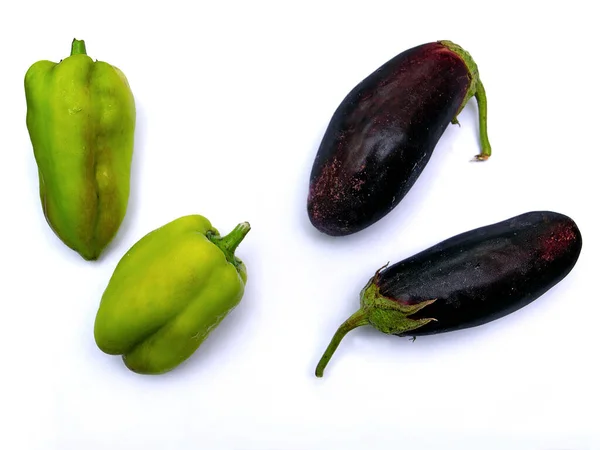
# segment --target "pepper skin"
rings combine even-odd
[[[126,213],[130,189],[130,170],[133,151],[136,114],[134,99],[125,75],[117,68],[105,62],[92,60],[86,53],[84,40],[73,40],[71,55],[60,62],[40,61],[31,66],[25,76],[25,90],[27,106],[26,121],[39,173],[39,191],[43,212],[51,229],[67,246],[76,251],[86,260],[96,260],[117,232]]]
[[[500,222],[459,234],[398,263],[378,270],[361,292],[359,310],[340,326],[316,369],[316,376],[322,376],[325,367],[345,334],[358,326],[370,325],[384,333],[402,336],[420,336],[453,331],[482,325],[509,315],[533,302],[566,277],[577,263],[582,247],[582,235],[577,225],[570,217],[551,211],[532,211]]]
[[[245,265],[233,252],[251,228],[247,221],[239,225],[227,236],[221,237],[208,220],[200,215],[192,215],[179,218],[146,235],[127,252],[118,264],[102,297],[95,321],[94,333],[97,346],[106,354],[121,355],[126,366],[134,372],[142,374],[160,374],[170,371],[192,355],[209,334],[240,301],[243,295],[247,278]]]

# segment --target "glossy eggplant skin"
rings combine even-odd
[[[460,234],[407,259],[381,271],[376,281],[380,294],[394,301],[409,305],[414,305],[426,300],[437,300],[409,317],[413,320],[429,317],[436,319],[420,327],[404,334],[418,336],[462,329],[484,324],[507,315],[527,305],[542,295],[564,278],[572,269],[578,259],[582,246],[581,233],[573,220],[562,214],[545,211],[538,211],[524,214],[505,221]]]
[[[307,208],[310,221],[319,231],[332,236],[344,236],[360,231],[378,221],[398,205],[414,184],[427,164],[438,141],[449,124],[453,121],[468,98],[474,77],[461,55],[439,42],[417,46],[394,57],[357,85],[345,98],[334,113],[317,152],[311,172]]]
[[[565,215],[548,211],[533,211],[490,225],[459,234],[396,264],[378,269],[360,293],[360,308],[338,328],[317,366],[315,373],[317,377],[323,376],[324,370],[344,336],[354,328],[369,325],[384,333],[402,336],[420,336],[452,331],[481,325],[503,317],[531,303],[566,277],[576,264],[582,248],[582,236],[575,222]]]

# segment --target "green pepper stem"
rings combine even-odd
[[[491,146],[488,138],[487,127],[487,99],[485,90],[481,80],[478,80],[475,96],[478,105],[479,117],[479,127],[481,151],[479,155],[476,155],[475,159],[479,161],[486,161],[491,155]]]
[[[79,54],[83,54],[86,55],[86,48],[84,40],[81,40],[73,39],[72,43],[71,52],[71,56]]]
[[[234,263],[234,254],[236,249],[250,230],[251,228],[249,222],[244,222],[239,224],[227,235],[223,237],[220,237],[212,235],[208,235],[208,237],[214,245],[220,248],[229,262]]]
[[[331,341],[320,360],[316,368],[315,374],[318,378],[323,376],[324,370],[342,340],[347,333],[355,328],[369,324],[367,310],[359,309],[338,328]]]

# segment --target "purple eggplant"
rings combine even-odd
[[[418,46],[403,52],[386,63],[356,86],[345,98],[334,113],[319,147],[311,172],[307,208],[310,221],[319,231],[332,236],[344,236],[360,231],[378,221],[396,207],[411,188],[427,164],[438,141],[449,124],[458,122],[457,117],[469,99],[474,95],[479,106],[479,129],[481,148],[476,160],[485,160],[492,154],[487,134],[487,99],[475,62],[465,50],[450,41],[439,41]]]
[[[396,264],[379,269],[362,290],[360,296],[360,309],[340,326],[317,366],[316,375],[320,377],[343,337],[351,330],[359,326],[370,325],[384,333],[400,336],[419,336],[453,331],[478,326],[503,317],[520,309],[534,301],[567,276],[577,262],[582,246],[582,236],[575,222],[567,216],[554,212],[536,211],[523,214],[504,221],[459,234]]]

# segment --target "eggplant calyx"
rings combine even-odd
[[[384,333],[398,335],[418,328],[436,319],[432,318],[412,319],[409,316],[433,303],[436,299],[427,300],[414,304],[410,304],[399,302],[384,296],[380,292],[377,282],[381,267],[361,292],[361,307],[339,327],[316,367],[315,373],[316,377],[322,377],[325,368],[342,340],[349,331],[361,326],[370,325]]]
[[[465,96],[456,114],[454,121],[458,122],[456,118],[459,115],[470,98],[474,96],[477,90],[477,86],[480,82],[478,66],[477,65],[470,54],[460,46],[449,40],[440,40],[439,43],[458,56],[464,63],[469,74],[470,83]]]
[[[491,147],[487,132],[487,98],[484,86],[480,78],[478,67],[469,53],[463,48],[449,40],[442,40],[438,42],[461,58],[467,68],[470,78],[470,84],[466,94],[452,122],[454,124],[459,124],[457,117],[471,97],[475,96],[478,105],[479,115],[479,125],[480,143],[481,149],[480,154],[475,157],[475,161],[486,161],[491,155]]]
[[[412,304],[401,302],[382,295],[376,281],[377,274],[367,285],[361,293],[361,309],[367,313],[369,324],[380,331],[387,334],[401,334],[418,328],[437,319],[431,318],[426,318],[415,320],[410,318],[410,316],[435,302],[438,299],[432,299]]]

